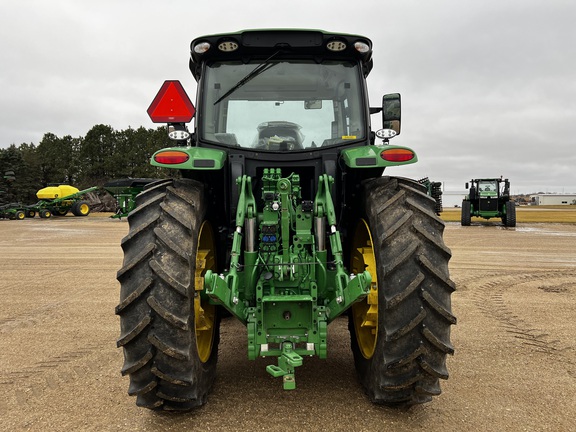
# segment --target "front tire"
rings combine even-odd
[[[456,287],[449,277],[448,264],[451,254],[443,241],[444,222],[435,215],[435,202],[418,183],[411,180],[391,177],[383,177],[364,183],[364,217],[358,221],[353,245],[351,270],[355,273],[365,268],[375,275],[370,295],[352,308],[350,327],[355,365],[361,382],[373,403],[400,406],[408,406],[430,401],[433,396],[441,393],[439,379],[447,379],[446,356],[454,352],[450,339],[450,327],[457,322],[451,311],[451,294]]]
[[[170,180],[154,184],[136,197],[136,208],[128,217],[130,231],[122,241],[124,263],[117,276],[121,284],[121,300],[115,311],[120,316],[121,332],[117,345],[124,348],[125,362],[121,374],[130,376],[129,394],[136,395],[138,406],[159,410],[189,410],[205,403],[215,377],[219,337],[219,320],[216,309],[202,295],[204,273],[208,269],[216,270],[215,240],[209,223],[205,221],[206,207],[201,183],[190,180]]]

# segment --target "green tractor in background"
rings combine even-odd
[[[507,227],[516,227],[516,212],[515,203],[510,200],[510,185],[509,180],[500,178],[493,178],[471,179],[470,184],[466,183],[465,188],[469,189],[469,193],[462,202],[461,221],[461,226],[470,226],[471,222],[471,217],[480,217],[488,220],[495,217],[501,218],[503,224]]]
[[[166,81],[147,111],[154,122],[168,123],[167,132],[175,145],[155,152],[151,165],[175,169],[175,178],[148,184],[136,198],[136,207],[128,216],[129,232],[122,242],[124,261],[117,275],[122,288],[116,312],[120,317],[121,332],[117,344],[124,352],[123,374],[130,377],[129,393],[139,406],[157,410],[189,410],[205,403],[215,378],[221,320],[238,319],[247,329],[247,358],[271,357],[274,361],[265,369],[271,376],[281,378],[285,390],[296,388],[295,371],[310,356],[325,358],[330,354],[327,326],[339,319],[348,319],[354,360],[360,380],[372,402],[404,407],[426,402],[440,393],[439,379],[447,379],[446,356],[454,352],[449,332],[456,319],[451,311],[451,294],[456,287],[449,277],[450,250],[443,241],[444,222],[436,215],[437,202],[417,180],[382,175],[387,167],[414,163],[418,160],[413,150],[388,143],[400,130],[400,94],[384,95],[381,107],[369,107],[366,80],[372,66],[372,43],[367,37],[310,30],[252,30],[236,33],[204,36],[191,41],[190,69],[197,83],[197,111],[178,81]],[[383,128],[375,132],[371,127],[370,114],[382,113]],[[185,124],[195,119],[192,133]]]
[[[147,178],[126,178],[111,180],[103,185],[103,189],[115,198],[117,205],[115,214],[110,217],[112,218],[116,218],[120,219],[127,216],[136,207],[136,196],[143,190],[146,185],[155,181],[155,179]]]

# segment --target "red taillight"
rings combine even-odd
[[[404,162],[409,161],[413,159],[415,155],[412,151],[408,149],[393,148],[391,149],[386,149],[381,152],[380,155],[382,159],[391,162]]]
[[[165,164],[180,164],[188,161],[190,157],[187,153],[179,151],[164,151],[160,152],[154,156],[154,160],[158,163]]]
[[[165,81],[161,88],[148,109],[147,112],[153,122],[158,123],[187,123],[192,119],[195,113],[195,109],[184,89],[179,81]]]

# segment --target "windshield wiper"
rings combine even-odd
[[[263,72],[279,63],[271,63],[270,60],[276,56],[281,51],[277,51],[265,60],[264,63],[260,64],[232,87],[223,95],[214,102],[214,106],[230,95],[238,89],[257,76]]]

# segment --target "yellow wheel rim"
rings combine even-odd
[[[81,204],[80,207],[80,213],[83,215],[87,215],[89,211],[89,206],[86,204]]]
[[[202,225],[200,229],[196,259],[195,284],[196,294],[194,298],[196,342],[199,357],[202,362],[208,361],[211,355],[214,337],[216,313],[216,306],[210,304],[207,300],[203,300],[200,291],[204,290],[204,276],[207,270],[216,270],[216,253],[213,231],[209,223],[205,221]]]
[[[367,269],[372,277],[371,289],[366,299],[353,305],[352,310],[352,315],[356,337],[360,351],[365,358],[369,359],[373,356],[377,340],[378,326],[378,290],[376,266],[372,237],[366,221],[362,219],[358,222],[353,240],[351,259],[351,271],[357,274],[362,272]]]

